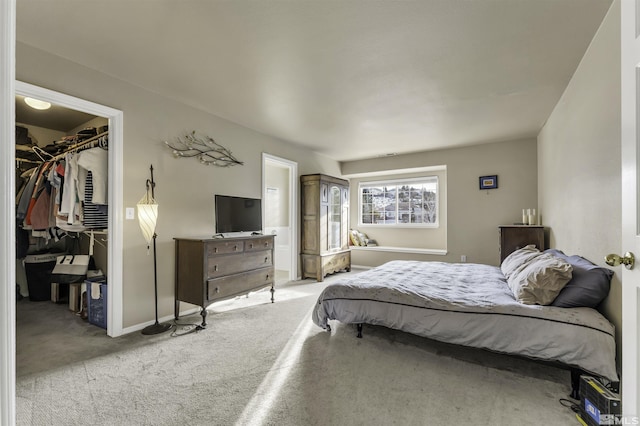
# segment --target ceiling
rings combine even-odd
[[[67,133],[70,131],[95,118],[95,116],[90,114],[56,105],[52,105],[50,109],[46,110],[39,110],[29,107],[24,101],[24,96],[16,95],[15,113],[16,119],[16,123],[26,124]]]
[[[267,0],[263,1],[245,0],[21,0],[17,2],[17,40],[277,138],[298,144],[342,161],[536,136],[557,102],[611,4],[611,0]]]

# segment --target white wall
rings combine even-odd
[[[408,259],[459,262],[462,255],[466,255],[469,262],[499,265],[498,226],[511,224],[521,221],[522,208],[535,208],[537,203],[537,157],[536,140],[532,139],[485,144],[453,149],[448,149],[342,163],[342,173],[348,176],[365,173],[407,170],[413,168],[445,165],[447,169],[446,188],[446,256],[353,251],[352,256],[355,265],[375,266],[392,259]],[[394,240],[388,243],[377,236],[386,236],[378,231],[367,231],[381,245],[395,245],[403,247],[438,248],[442,245],[442,234],[425,229],[418,232],[411,230],[404,232],[402,240]],[[479,191],[479,176],[498,175],[499,189]],[[351,186],[351,227],[357,226],[357,180],[353,179]]]
[[[123,200],[125,207],[133,207],[144,193],[146,180],[149,176],[149,166],[153,164],[156,183],[156,197],[160,206],[157,231],[159,306],[159,317],[172,314],[174,295],[174,237],[211,237],[214,233],[214,193],[220,193],[260,198],[262,193],[261,171],[262,151],[298,162],[299,174],[324,173],[339,176],[339,165],[331,159],[240,126],[200,110],[188,106],[18,42],[16,79],[124,111],[124,131]],[[124,328],[154,319],[152,258],[147,255],[146,244],[135,220],[126,220],[123,227],[123,254]],[[231,150],[245,165],[226,168],[200,165],[195,159],[175,159],[162,141],[172,140],[194,130],[206,134]]]
[[[577,254],[604,266],[603,258],[607,253],[620,251],[621,243],[621,155],[620,150],[621,126],[620,101],[620,3],[615,1],[565,91],[538,137],[539,200],[543,224],[549,227],[551,246],[562,250],[568,255]],[[617,328],[618,342],[621,325],[621,296],[619,268],[612,268],[617,272],[612,281],[611,292],[603,307],[604,312]]]

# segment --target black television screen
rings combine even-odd
[[[229,196],[215,194],[215,211],[216,233],[245,232],[258,232],[262,231],[262,216],[261,199]]]

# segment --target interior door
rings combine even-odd
[[[622,251],[640,254],[640,224],[638,202],[638,163],[639,159],[638,116],[640,97],[640,86],[638,82],[640,75],[640,44],[639,33],[640,25],[638,1],[621,1],[621,108],[622,200]],[[640,360],[638,335],[640,318],[637,313],[640,296],[640,266],[630,269],[622,268],[622,405],[624,416],[640,416],[640,393],[638,376]]]

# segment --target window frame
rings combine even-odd
[[[383,180],[358,182],[358,227],[391,228],[427,228],[436,229],[440,227],[440,208],[441,204],[440,185],[440,179],[438,175],[426,175],[409,178]],[[434,223],[398,223],[399,211],[399,188],[404,185],[411,184],[425,184],[423,183],[435,184],[435,190],[436,196],[435,203],[436,219]],[[363,223],[363,189],[377,186],[381,186],[394,187],[396,197],[395,206],[395,223]]]

